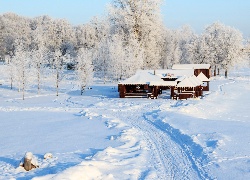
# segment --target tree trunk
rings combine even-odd
[[[218,71],[217,75],[220,75],[220,69],[218,67]]]
[[[58,96],[59,95],[58,91],[59,85],[59,71],[57,70],[56,84],[56,96]]]
[[[38,94],[40,94],[40,68],[38,64],[37,65],[38,71],[37,75],[38,81]]]
[[[216,66],[215,64],[214,75],[215,77],[216,75]]]
[[[226,67],[225,74],[225,78],[229,77],[228,76],[228,71]]]
[[[11,89],[13,89],[13,77],[11,75]]]
[[[22,85],[23,85],[22,88],[23,99],[24,101],[24,97],[25,83],[25,71],[23,69],[23,73],[22,82],[23,80]]]
[[[84,90],[84,86],[82,84],[81,89],[81,96],[83,94]]]

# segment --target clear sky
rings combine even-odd
[[[243,33],[245,37],[250,38],[250,0],[165,0],[162,11],[164,22],[167,27],[175,29],[188,24],[198,33],[202,32],[206,26],[216,21],[220,22],[238,29]],[[7,12],[13,12],[23,16],[33,17],[43,15],[48,15],[54,18],[64,18],[71,22],[74,25],[86,23],[94,16],[102,16],[105,14],[106,4],[112,1],[110,0],[0,0],[0,14]]]

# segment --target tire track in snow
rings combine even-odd
[[[161,111],[160,110],[154,111],[145,114],[145,119],[148,123],[157,128],[168,138],[168,145],[175,148],[169,148],[169,149],[168,153],[173,154],[174,154],[172,161],[175,162],[176,168],[178,168],[173,172],[178,173],[177,179],[212,179],[203,167],[203,163],[207,161],[207,156],[203,153],[203,149],[200,146],[193,142],[193,140],[187,135],[182,134],[179,130],[174,128],[168,124],[163,122],[159,119],[158,114]],[[180,159],[184,159],[181,162]]]
[[[153,105],[144,104],[139,106],[133,107],[129,107],[121,110],[121,112],[117,111],[112,114],[132,127],[138,129],[147,144],[147,148],[151,151],[149,152],[150,156],[148,163],[157,175],[157,179],[211,179],[207,173],[203,168],[202,161],[207,158],[195,156],[192,151],[193,151],[193,147],[190,146],[191,142],[196,145],[194,148],[201,148],[198,150],[202,152],[202,148],[197,145],[192,141],[190,137],[182,134],[180,132],[169,125],[164,123],[159,119],[158,114],[159,108],[158,110],[152,110],[154,109]],[[189,138],[190,142],[186,144],[183,140],[180,140],[180,138]],[[153,111],[150,112],[143,112],[142,109],[148,109]],[[141,179],[148,178],[143,176],[143,172]],[[154,120],[157,120],[163,124],[160,124]]]

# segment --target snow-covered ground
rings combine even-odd
[[[0,179],[34,179],[38,180],[57,179],[160,179],[250,179],[250,76],[250,69],[235,70],[228,79],[221,77],[213,78],[210,84],[211,91],[206,94],[202,99],[192,99],[184,101],[176,101],[168,99],[167,93],[155,100],[134,98],[130,99],[119,99],[116,84],[102,84],[97,82],[81,96],[72,79],[64,80],[61,84],[60,93],[57,98],[51,79],[47,79],[40,94],[36,93],[35,87],[28,90],[25,101],[21,99],[23,95],[15,90],[10,90],[4,66],[0,65],[0,120]],[[28,150],[37,157],[39,168],[27,172],[19,166],[19,162]],[[43,159],[44,153],[52,153],[53,157],[49,159]]]

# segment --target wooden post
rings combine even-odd
[[[56,81],[56,96],[60,95],[59,94],[58,90],[59,86],[59,70],[57,68]]]
[[[170,94],[172,100],[174,97],[174,88],[176,87],[172,86],[170,87],[171,91],[171,96]]]
[[[23,85],[22,88],[22,95],[24,101],[24,97],[25,85],[25,71],[23,69],[22,82],[23,80],[22,85]]]

